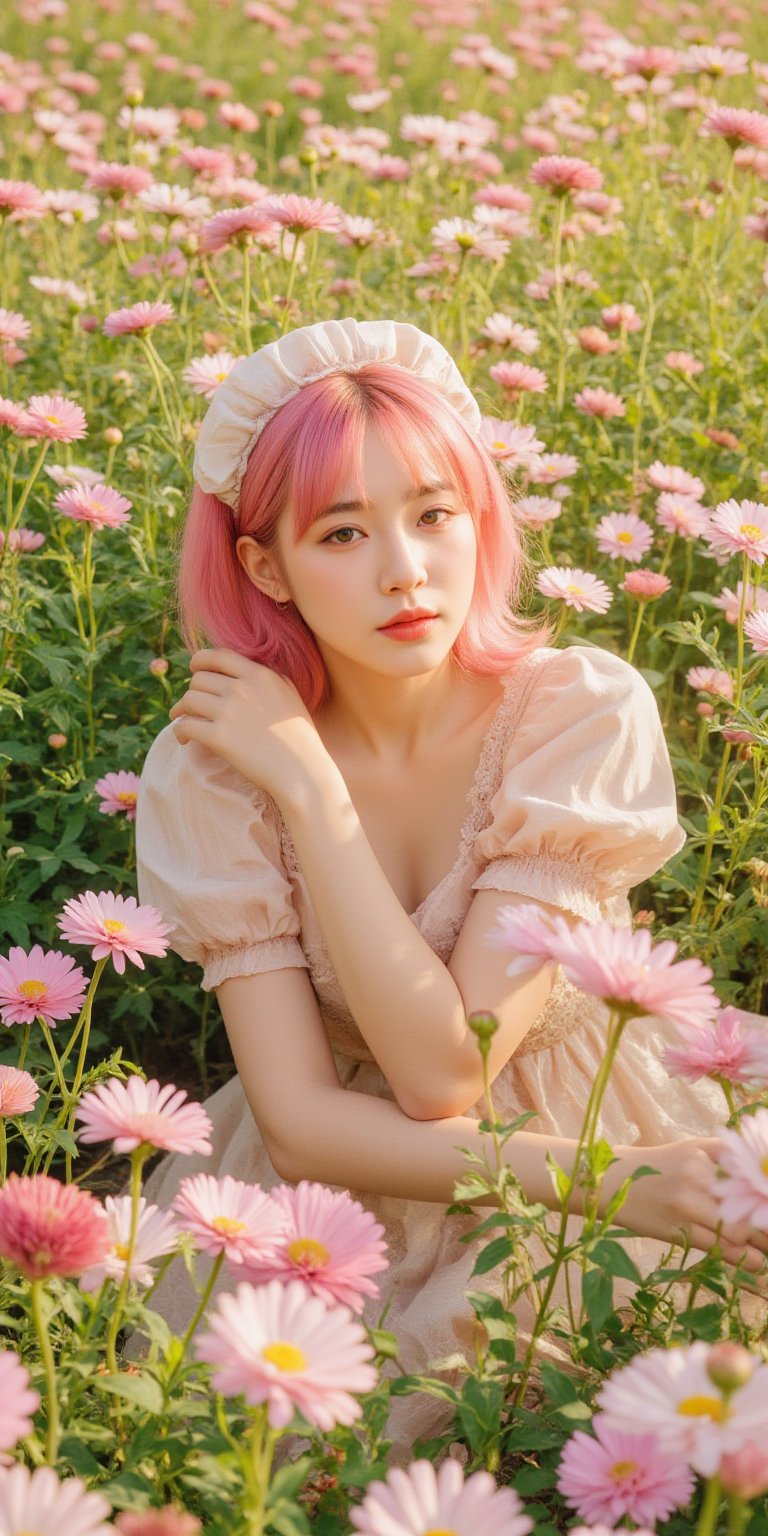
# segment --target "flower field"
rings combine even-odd
[[[723,1218],[768,1235],[768,450],[768,49],[760,0],[503,4],[503,0],[338,0],[335,6],[281,0],[8,0],[0,25],[0,692],[0,1536],[262,1536],[553,1536],[631,1528],[641,1536],[763,1536],[768,1530],[766,1265],[717,1246],[695,1264],[681,1242],[650,1275],[637,1271],[620,1221],[628,1187],[602,1198],[612,1152],[598,1134],[599,1105],[626,1031],[659,1014],[678,1030],[659,1071],[720,1087],[723,1124],[714,1196]],[[524,612],[551,618],[557,645],[595,645],[631,661],[654,691],[668,737],[686,846],[633,895],[634,930],[566,924],[518,906],[496,937],[518,971],[548,958],[610,1010],[606,1058],[588,1106],[574,1172],[552,1165],[553,1209],[529,1202],[504,1161],[504,1146],[527,1119],[498,1125],[488,1087],[487,1154],[456,1187],[457,1212],[483,1199],[475,1234],[475,1358],[449,1376],[405,1376],[377,1301],[388,1262],[381,1226],[351,1196],[306,1183],[266,1192],[230,1178],[190,1177],[168,1212],[142,1195],[144,1164],[160,1150],[210,1153],[211,1122],[201,1101],[233,1072],[216,1003],[169,945],[163,913],[137,902],[133,832],[141,762],[189,675],[172,589],[198,422],[236,360],[297,325],[345,316],[410,320],[447,346],[482,407],[482,436],[505,478],[529,556]],[[446,1427],[396,1466],[386,1425],[397,1399],[422,1396],[444,1404]],[[153,1291],[179,1251],[196,1281],[200,1305],[182,1338],[152,1308]],[[515,1301],[535,1297],[533,1336],[517,1337]],[[473,1021],[485,1063],[494,1019]],[[566,1218],[576,1196],[585,1219],[574,1242]],[[150,1353],[135,1359],[128,1332],[140,1325]],[[554,1282],[580,1281],[560,1306]],[[232,1285],[210,1297],[222,1268]]]

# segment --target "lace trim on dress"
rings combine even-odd
[[[308,962],[297,937],[287,936],[233,946],[211,956],[204,968],[201,986],[203,991],[211,991],[224,981],[233,977],[261,974],[270,970],[289,967],[307,967]]]
[[[545,854],[531,855],[503,855],[493,858],[472,886],[473,890],[489,889],[529,896],[533,899],[561,907],[581,918],[597,922],[603,915],[594,879],[579,861],[562,859]]]

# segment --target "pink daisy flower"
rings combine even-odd
[[[677,1026],[682,1045],[665,1047],[664,1064],[671,1075],[680,1076],[692,1082],[706,1077],[722,1078],[734,1084],[768,1086],[768,1032],[749,1026],[754,1016],[730,1006],[719,1011],[715,1023],[708,1025]]]
[[[87,891],[81,895],[65,902],[63,913],[57,919],[62,938],[71,943],[93,944],[91,959],[97,960],[111,956],[116,971],[122,975],[125,970],[126,957],[143,970],[142,954],[163,957],[168,949],[166,935],[172,930],[164,921],[159,910],[150,905],[139,905],[133,896],[123,897],[115,893]]]
[[[569,1504],[586,1520],[607,1522],[612,1529],[624,1516],[636,1523],[654,1522],[668,1519],[673,1510],[687,1504],[693,1495],[695,1480],[689,1468],[678,1459],[662,1454],[652,1434],[631,1433],[610,1427],[601,1414],[592,1420],[593,1436],[579,1430],[567,1441],[559,1466],[557,1487]]]
[[[749,500],[737,502],[734,498],[718,505],[711,515],[709,528],[706,535],[707,541],[714,550],[730,554],[743,553],[761,567],[768,556],[768,506]]]
[[[266,1404],[269,1424],[283,1430],[297,1410],[310,1423],[327,1432],[338,1424],[351,1425],[361,1414],[360,1404],[349,1394],[371,1391],[377,1383],[377,1371],[371,1363],[374,1353],[361,1324],[344,1307],[327,1307],[320,1297],[312,1295],[300,1280],[292,1280],[287,1285],[275,1280],[256,1288],[242,1281],[233,1294],[221,1294],[215,1311],[209,1315],[209,1330],[196,1340],[196,1357],[213,1365],[212,1387],[227,1396],[243,1394],[248,1404]]]
[[[260,204],[260,210],[268,219],[288,229],[296,235],[306,232],[336,232],[340,226],[342,211],[336,204],[319,199],[306,197],[299,194],[287,193],[267,199]]]
[[[761,1232],[768,1230],[768,1109],[762,1108],[751,1114],[742,1116],[737,1129],[723,1129],[720,1133],[719,1173],[713,1192],[723,1207],[723,1216],[730,1222],[745,1221]]]
[[[481,257],[491,260],[501,260],[509,250],[509,241],[487,227],[473,221],[457,217],[441,220],[431,229],[431,242],[436,251]]]
[[[628,334],[636,332],[642,328],[643,322],[641,317],[631,303],[620,303],[601,309],[602,323],[607,331],[623,331]]]
[[[645,569],[627,572],[622,585],[624,591],[642,601],[650,601],[658,598],[666,593],[672,587],[669,579],[660,573]]]
[[[602,614],[606,612],[612,601],[611,591],[605,583],[594,575],[579,568],[563,567],[548,567],[540,572],[536,579],[537,590],[544,596],[560,600],[578,612],[588,611]]]
[[[698,691],[708,693],[713,696],[725,698],[729,700],[733,698],[734,688],[733,680],[728,673],[722,670],[700,666],[689,668],[686,679],[689,685]]]
[[[172,1215],[147,1202],[142,1195],[139,1201],[139,1219],[130,1269],[131,1280],[138,1286],[149,1286],[155,1277],[150,1265],[152,1261],[173,1251],[178,1237],[178,1229]],[[110,1247],[102,1262],[86,1270],[80,1277],[80,1288],[88,1292],[98,1291],[106,1277],[111,1278],[118,1286],[124,1278],[129,1247],[132,1215],[132,1201],[129,1195],[117,1197],[107,1196],[104,1203],[109,1225]]]
[[[0,307],[0,342],[24,340],[30,336],[32,328],[30,322],[25,319],[23,315],[18,312]]]
[[[530,356],[539,349],[540,341],[538,334],[535,330],[516,322],[501,312],[495,312],[482,327],[481,334],[500,346],[508,346]]]
[[[737,622],[740,614],[743,591],[743,582],[739,579],[734,592],[730,588],[724,587],[718,596],[711,598],[712,605],[724,610],[727,621],[733,625]],[[752,584],[748,583],[745,605],[745,613],[749,614],[755,610],[759,611],[768,610],[768,591],[762,588],[755,589]]]
[[[581,158],[556,155],[546,155],[534,162],[529,171],[529,179],[536,184],[546,188],[557,196],[562,196],[572,191],[581,190],[596,190],[602,187],[603,177],[599,169]]]
[[[109,1519],[111,1511],[108,1501],[99,1493],[87,1491],[85,1483],[79,1478],[58,1479],[51,1467],[40,1467],[32,1471],[24,1465],[15,1465],[0,1470],[0,1529],[9,1536],[77,1536],[115,1536]]]
[[[494,459],[513,466],[531,467],[537,462],[538,456],[544,448],[544,443],[537,439],[535,427],[484,416],[481,421],[480,438]]]
[[[259,236],[274,232],[276,221],[264,212],[261,205],[255,204],[250,206],[222,210],[213,216],[199,231],[199,246],[202,254],[213,254],[232,245],[246,246]]]
[[[415,1460],[406,1468],[392,1468],[384,1481],[370,1482],[360,1505],[351,1509],[349,1517],[354,1530],[362,1536],[442,1536],[501,1536],[524,1536],[533,1529],[533,1522],[524,1512],[519,1496],[510,1487],[499,1487],[489,1472],[478,1471],[465,1478],[462,1468],[456,1459],[448,1456],[437,1470],[430,1460]]]
[[[578,332],[578,341],[582,349],[593,355],[605,355],[618,350],[619,343],[611,339],[608,333],[600,327],[594,326],[582,327]]]
[[[11,551],[22,553],[28,553],[33,552],[42,546],[46,540],[46,535],[27,528],[16,528],[11,531],[7,541]],[[5,530],[0,530],[0,548],[3,548],[6,542]]]
[[[34,184],[23,181],[0,179],[0,218],[10,214],[32,214],[43,213],[46,207],[44,196]]]
[[[135,1074],[125,1082],[113,1077],[83,1095],[74,1116],[83,1124],[78,1137],[86,1145],[114,1138],[113,1149],[116,1154],[130,1153],[141,1145],[150,1145],[164,1150],[190,1154],[210,1155],[212,1150],[209,1138],[212,1128],[208,1114],[199,1103],[185,1103],[188,1094],[172,1084],[161,1086],[156,1079],[145,1081]]]
[[[763,654],[768,653],[768,609],[746,617],[744,624],[744,633],[751,643],[755,652]]]
[[[574,396],[574,403],[578,409],[585,413],[605,420],[624,416],[626,410],[625,401],[618,395],[599,386],[594,388],[586,387]]]
[[[659,491],[671,492],[695,498],[703,496],[705,489],[703,481],[676,465],[666,465],[656,460],[645,472],[648,483]]]
[[[25,1114],[32,1109],[39,1095],[39,1089],[31,1074],[10,1065],[0,1065],[0,1118]]]
[[[223,1252],[228,1262],[238,1267],[247,1261],[258,1262],[263,1256],[276,1254],[279,1243],[286,1230],[286,1217],[273,1197],[256,1184],[249,1184],[227,1175],[217,1178],[203,1173],[183,1179],[173,1203],[181,1229],[192,1233],[198,1250],[214,1255]]]
[[[320,1184],[302,1181],[294,1188],[279,1186],[272,1197],[285,1217],[286,1227],[275,1254],[246,1258],[244,1277],[256,1284],[275,1278],[285,1281],[295,1278],[302,1279],[311,1292],[330,1304],[339,1303],[356,1312],[362,1312],[365,1296],[378,1296],[380,1287],[369,1276],[388,1268],[383,1228],[368,1211],[345,1191],[332,1191]]]
[[[68,443],[84,438],[87,434],[87,423],[85,413],[79,405],[57,394],[33,396],[28,400],[19,434],[28,437],[41,438]]]
[[[726,1455],[721,1459],[720,1476],[723,1491],[744,1501],[750,1501],[768,1490],[768,1452],[753,1441],[749,1441],[737,1450]]]
[[[490,931],[485,941],[489,947],[505,950],[518,951],[506,974],[510,976],[516,976],[537,970],[543,962],[556,963],[556,942],[564,920],[559,915],[547,913],[538,905],[525,903],[517,906],[504,907],[499,910],[496,928]]]
[[[535,484],[554,484],[575,474],[579,467],[580,462],[576,456],[568,454],[551,453],[540,456],[533,466],[530,477]]]
[[[198,394],[211,398],[230,373],[235,363],[242,359],[225,349],[221,349],[207,356],[194,358],[182,373],[183,380]]]
[[[133,305],[110,312],[104,320],[102,330],[107,337],[115,337],[128,334],[145,334],[158,325],[170,321],[174,316],[174,309],[170,303],[159,301],[139,301]]]
[[[723,137],[733,150],[740,144],[749,144],[761,149],[768,149],[768,116],[757,111],[737,107],[716,106],[709,112],[702,125],[701,131],[705,134],[714,134]]]
[[[95,485],[75,487],[61,491],[54,499],[55,508],[69,518],[90,523],[96,528],[117,527],[131,520],[128,510],[132,506],[132,502],[104,484]]]
[[[518,517],[526,524],[535,528],[539,528],[556,519],[562,514],[563,507],[561,502],[551,497],[544,497],[531,495],[519,498],[514,504],[514,510]]]
[[[29,1373],[14,1350],[1,1350],[0,1355],[0,1467],[10,1465],[12,1459],[4,1453],[14,1448],[19,1440],[33,1430],[32,1417],[41,1403],[38,1392],[29,1386]]]
[[[634,513],[612,513],[600,519],[595,530],[598,549],[614,558],[623,558],[638,564],[653,546],[653,529]]]
[[[0,396],[0,426],[9,427],[14,433],[23,425],[26,413],[23,405]]]
[[[169,1505],[159,1509],[153,1508],[135,1512],[125,1511],[118,1515],[113,1527],[122,1536],[195,1536],[203,1530],[200,1521],[190,1513],[178,1509],[174,1506]]]
[[[752,1358],[748,1380],[727,1395],[708,1370],[714,1347],[700,1340],[690,1345],[666,1349],[653,1348],[613,1374],[598,1392],[598,1402],[607,1425],[631,1434],[646,1423],[656,1436],[661,1453],[685,1461],[704,1478],[716,1474],[723,1454],[737,1450],[747,1438],[763,1439],[768,1385],[768,1366]],[[728,1219],[739,1219],[731,1210]]]
[[[489,370],[490,377],[508,394],[514,399],[519,393],[542,393],[548,389],[547,375],[539,368],[516,361],[502,361],[492,366]]]
[[[57,1020],[66,1019],[79,1012],[85,999],[88,982],[83,970],[75,964],[73,958],[57,951],[44,952],[40,945],[34,945],[28,954],[22,947],[11,947],[8,958],[0,957],[0,1017],[6,1025],[31,1023],[40,1016],[50,1028],[55,1026]]]
[[[656,515],[659,525],[670,534],[690,539],[704,535],[709,527],[709,512],[694,497],[676,492],[667,492],[658,495],[656,506]]]
[[[669,351],[664,358],[664,363],[671,371],[681,373],[687,376],[692,377],[702,372],[705,365],[686,351]]]
[[[137,799],[140,785],[140,776],[130,771],[120,770],[105,775],[94,784],[95,791],[101,798],[99,809],[101,813],[112,815],[123,812],[129,821],[135,820]]]
[[[132,196],[152,185],[154,179],[151,172],[145,167],[117,162],[98,162],[89,169],[86,183],[88,187],[105,191],[115,201],[121,200],[127,196]]]
[[[29,1279],[42,1279],[51,1275],[74,1276],[102,1260],[109,1246],[109,1232],[105,1210],[94,1197],[74,1184],[66,1185],[43,1174],[21,1177],[12,1173],[0,1191],[0,1254]]]

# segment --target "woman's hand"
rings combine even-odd
[[[639,1235],[658,1239],[664,1243],[688,1241],[695,1248],[708,1251],[718,1242],[724,1262],[756,1272],[764,1268],[768,1251],[768,1235],[752,1228],[745,1222],[729,1222],[715,1196],[716,1170],[721,1143],[717,1137],[689,1139],[657,1146],[623,1148],[603,1181],[601,1205],[605,1205],[613,1192],[634,1170],[644,1165],[658,1170],[657,1174],[642,1177],[631,1184],[625,1203],[614,1220]]]
[[[177,739],[182,744],[197,742],[223,758],[247,779],[273,796],[279,802],[283,793],[294,792],[300,780],[311,774],[313,761],[328,754],[295,686],[281,675],[230,650],[205,650],[195,652],[190,659],[192,678],[187,692],[169,711]]]

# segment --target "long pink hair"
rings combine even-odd
[[[349,478],[357,481],[363,500],[362,453],[366,429],[372,426],[418,484],[436,472],[456,487],[475,521],[478,551],[474,593],[466,621],[452,648],[455,665],[475,675],[500,674],[551,637],[551,627],[515,615],[527,566],[510,496],[495,461],[448,400],[427,381],[397,366],[376,363],[352,373],[340,370],[304,387],[273,416],[255,443],[243,479],[238,513],[195,485],[186,519],[179,562],[178,593],[182,637],[191,651],[207,645],[232,649],[278,672],[293,682],[311,715],[328,697],[329,675],[313,635],[292,602],[281,607],[253,585],[237,558],[236,539],[247,534],[276,555],[278,524],[288,503],[293,502],[293,539],[298,540]]]

